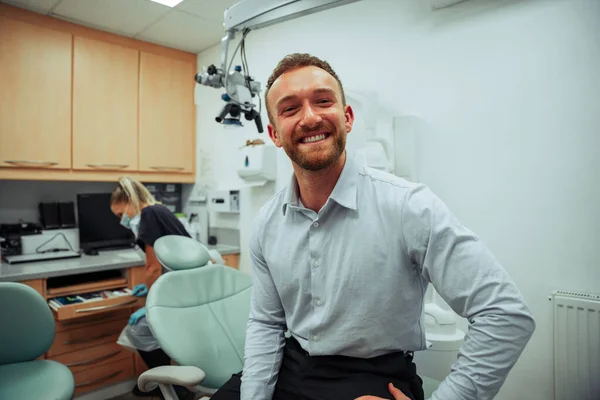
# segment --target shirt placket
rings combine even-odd
[[[314,349],[318,348],[320,343],[323,343],[324,336],[326,333],[322,324],[325,312],[326,300],[326,293],[324,284],[325,270],[327,266],[326,252],[323,246],[324,241],[327,230],[325,225],[326,219],[326,210],[330,207],[328,201],[318,214],[314,215],[309,230],[310,271],[311,283],[311,304],[312,320],[309,339],[310,348]]]

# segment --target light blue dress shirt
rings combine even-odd
[[[432,396],[431,400],[486,400],[494,397],[534,331],[535,323],[518,289],[501,265],[477,236],[461,224],[442,202],[425,185],[412,183],[393,175],[369,168],[348,157],[338,182],[323,208],[317,213],[302,206],[297,193],[297,181],[293,178],[289,186],[272,197],[260,210],[250,244],[250,253],[253,266],[253,289],[245,349],[245,362],[241,388],[241,400],[272,399],[283,355],[284,333],[286,328],[310,355],[339,355],[368,358],[391,352],[424,350],[426,345],[423,317],[423,298],[429,282],[455,311],[470,321],[469,331],[451,372]]]

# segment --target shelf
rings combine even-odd
[[[81,294],[98,291],[122,288],[127,285],[127,280],[124,276],[120,278],[116,278],[93,282],[77,284],[73,285],[50,289],[49,287],[47,290],[47,298],[49,299],[55,297],[68,296]]]

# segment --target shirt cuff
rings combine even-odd
[[[274,387],[271,387],[267,384],[263,383],[259,381],[245,381],[242,374],[242,380],[240,394],[240,400],[271,400],[274,392]]]

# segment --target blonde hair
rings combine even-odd
[[[113,191],[111,197],[111,204],[127,203],[133,205],[135,213],[140,213],[142,204],[153,205],[157,204],[156,200],[143,184],[129,177],[126,176],[119,178],[118,185]]]

